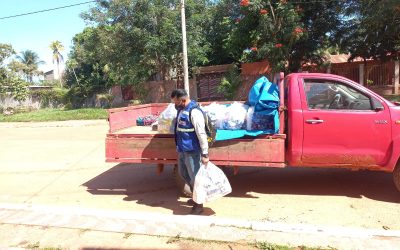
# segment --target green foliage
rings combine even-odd
[[[26,50],[21,52],[21,53],[17,58],[20,62],[22,66],[21,69],[23,73],[24,73],[26,77],[26,81],[30,82],[31,84],[33,81],[33,76],[37,76],[42,74],[43,73],[37,69],[39,65],[44,63],[44,61],[41,61],[37,53],[31,50]]]
[[[28,84],[17,76],[15,73],[11,72],[6,72],[6,77],[1,81],[0,88],[0,93],[4,93],[2,94],[8,93],[12,95],[17,101],[22,101],[26,99],[28,95],[29,91],[28,88]]]
[[[339,1],[317,1],[312,3],[300,1],[296,2],[275,0],[256,0],[246,1],[225,0],[219,2],[216,8],[220,10],[216,13],[219,21],[216,26],[226,34],[221,36],[218,32],[216,34],[218,38],[222,37],[222,45],[214,47],[230,57],[221,57],[225,60],[231,58],[237,62],[251,62],[263,60],[269,60],[274,72],[285,70],[291,72],[299,70],[304,62],[321,64],[329,47],[336,46],[344,28],[343,19],[346,3]]]
[[[6,59],[10,57],[11,55],[15,54],[15,52],[12,47],[12,46],[8,44],[4,44],[0,43],[0,84],[7,76],[7,70],[4,64]]]
[[[372,58],[386,59],[399,57],[400,43],[400,3],[396,0],[384,0],[380,1],[376,0],[366,0],[364,1],[355,1],[355,3],[350,10],[349,19],[347,27],[348,31],[343,40],[342,45],[344,47],[352,54],[351,59],[359,56],[365,59]]]
[[[59,88],[55,88],[51,89],[46,89],[36,90],[31,93],[33,97],[39,98],[40,99],[40,103],[42,108],[53,107],[57,107],[61,105],[64,105],[68,103],[67,95],[68,91],[67,89]]]
[[[236,65],[232,65],[225,74],[223,78],[222,78],[217,90],[218,92],[223,94],[226,100],[234,100],[236,96],[236,94],[241,82],[240,73],[238,68]]]
[[[98,1],[97,6],[82,15],[85,20],[92,23],[95,27],[88,27],[81,33],[76,35],[73,40],[73,49],[67,62],[66,79],[68,85],[79,89],[72,92],[81,96],[89,94],[89,86],[97,86],[90,89],[94,91],[103,90],[113,85],[137,85],[150,79],[152,76],[160,80],[167,80],[172,78],[171,72],[181,64],[182,41],[181,36],[180,0],[142,0],[132,1],[128,0],[112,1]],[[205,34],[208,30],[210,17],[206,11],[210,1],[206,0],[187,0],[186,5],[186,10],[189,64],[192,66],[208,64],[208,53],[210,49]]]
[[[249,62],[262,60],[266,59],[270,61],[274,72],[285,70],[285,65],[289,58],[290,53],[295,43],[306,37],[307,33],[302,24],[300,13],[296,10],[296,6],[287,1],[276,1],[255,0],[251,1],[242,1],[240,13],[236,19],[236,27],[234,28],[232,37],[229,42],[230,46],[236,52],[236,59],[242,62]]]
[[[35,122],[54,121],[77,120],[107,119],[108,115],[107,111],[103,109],[76,109],[72,110],[60,109],[42,109],[26,113],[19,113],[9,116],[5,116],[0,114],[0,122]]]
[[[52,42],[51,43],[49,47],[52,50],[53,64],[56,63],[57,65],[57,70],[59,82],[61,87],[63,87],[62,80],[61,78],[59,65],[64,61],[63,55],[61,53],[64,49],[64,47],[60,41],[57,40]]]
[[[82,107],[85,103],[86,100],[94,95],[94,93],[97,93],[103,91],[98,86],[94,86],[89,84],[84,84],[82,85],[75,85],[70,88],[67,93],[65,97],[66,99],[66,103],[67,103],[71,104],[72,108],[78,108]]]
[[[0,67],[1,67],[5,66],[3,64],[5,60],[6,59],[10,57],[11,55],[15,54],[15,52],[10,44],[1,44],[0,42]]]
[[[261,250],[334,250],[335,248],[330,247],[326,248],[318,247],[313,247],[301,246],[293,247],[289,246],[277,245],[266,242],[257,242],[253,245],[257,248]]]
[[[45,80],[41,81],[39,85],[42,86],[47,86],[58,87],[59,84],[60,86],[59,80],[55,80],[55,79],[53,80]]]
[[[114,96],[110,94],[100,94],[96,95],[96,102],[99,102],[100,107],[105,108],[110,108],[113,100]]]
[[[4,65],[5,61],[15,53],[11,45],[7,44],[0,44],[0,94],[10,93],[16,100],[21,101],[25,100],[28,94],[27,83],[18,77],[17,73],[11,71]]]

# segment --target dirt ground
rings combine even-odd
[[[205,241],[190,239],[185,239],[178,237],[168,237],[120,233],[115,233],[96,231],[61,228],[48,228],[35,226],[13,225],[0,225],[0,232],[6,232],[9,239],[7,249],[13,248],[28,249],[69,249],[92,250],[96,249],[100,250],[123,249],[121,250],[148,249],[162,249],[219,250],[254,250],[258,249],[255,244],[266,244],[264,243],[239,243],[219,242]],[[0,237],[0,249],[2,249],[2,240]]]
[[[105,163],[105,138],[108,128],[107,121],[79,121],[36,123],[0,123],[0,203],[47,204],[59,206],[76,206],[87,208],[113,209],[127,211],[141,211],[171,214],[187,214],[190,209],[185,203],[186,199],[178,194],[173,177],[172,166],[166,167],[164,173],[157,175],[155,166],[111,163]],[[228,174],[233,189],[233,193],[221,199],[206,205],[205,214],[209,216],[288,223],[365,228],[400,230],[400,193],[395,189],[391,174],[378,172],[299,168],[274,169],[248,168],[243,167],[235,177],[230,170]]]

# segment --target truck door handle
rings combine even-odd
[[[306,123],[313,124],[317,124],[325,122],[323,121],[325,120],[313,119],[309,119],[311,120],[306,120]]]

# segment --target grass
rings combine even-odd
[[[169,244],[180,242],[188,241],[200,243],[206,245],[212,243],[217,244],[222,246],[226,246],[227,245],[232,249],[229,245],[230,243],[238,245],[247,246],[245,245],[249,246],[249,249],[252,248],[263,250],[336,250],[335,248],[329,247],[327,248],[317,247],[297,246],[297,247],[273,244],[266,242],[244,243],[234,242],[230,242],[214,240],[206,240],[198,239],[190,237],[189,238],[181,237],[179,233],[178,235],[174,236],[175,237],[170,237],[166,243]]]
[[[7,116],[0,114],[0,122],[38,122],[55,121],[78,120],[107,119],[108,115],[105,109],[101,109],[90,108],[86,109],[75,109],[71,110],[55,109],[43,109],[36,111],[20,113],[15,114]]]
[[[295,247],[285,246],[272,244],[265,242],[257,242],[254,246],[259,249],[262,250],[333,250],[336,248],[330,248],[332,247],[326,248],[322,248],[316,247],[318,248],[312,247],[301,246]]]

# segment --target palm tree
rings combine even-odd
[[[49,47],[52,49],[53,53],[53,64],[55,63],[57,64],[57,68],[58,78],[60,80],[60,84],[62,88],[62,82],[61,78],[59,65],[64,61],[63,57],[61,53],[64,49],[64,47],[61,43],[60,41],[56,40],[51,43]]]
[[[26,80],[31,83],[33,82],[33,77],[34,75],[38,75],[41,73],[37,70],[39,65],[44,63],[44,61],[40,60],[40,59],[37,53],[31,50],[26,50],[19,53],[22,55],[18,55],[17,58],[23,65],[24,66],[22,70],[26,77]]]

